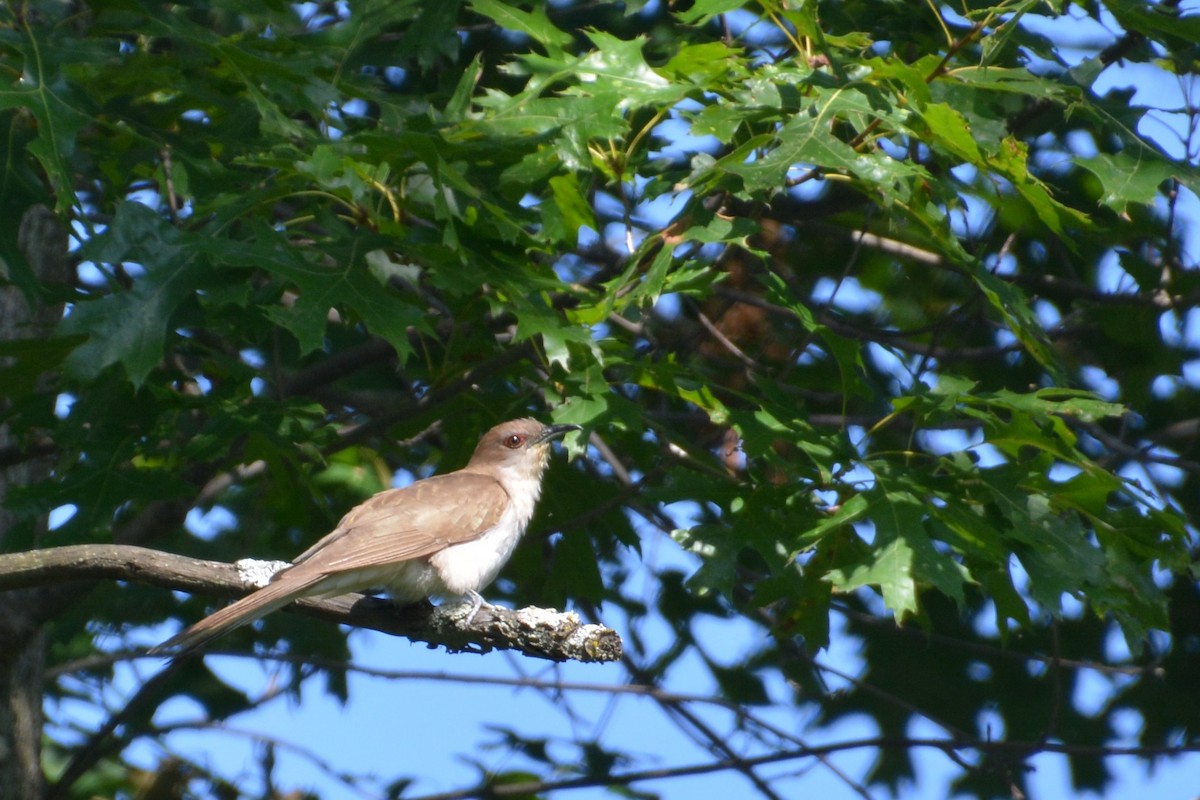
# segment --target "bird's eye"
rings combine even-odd
[[[511,434],[504,439],[503,442],[504,446],[510,449],[516,449],[523,445],[526,440],[526,436],[519,434]]]

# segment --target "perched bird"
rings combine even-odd
[[[545,425],[528,418],[501,423],[483,435],[467,465],[458,471],[421,480],[406,487],[382,491],[345,514],[335,529],[274,575],[266,586],[201,620],[152,649],[151,653],[192,649],[301,598],[331,596],[370,589],[385,589],[397,602],[414,602],[430,596],[465,596],[473,601],[472,618],[484,601],[478,592],[493,580],[510,557],[533,515],[553,440],[581,427],[576,425]]]

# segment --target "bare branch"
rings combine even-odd
[[[1007,754],[1013,756],[1028,757],[1041,753],[1056,753],[1074,756],[1112,757],[1129,756],[1142,758],[1200,752],[1200,744],[1187,744],[1171,747],[1080,746],[1047,741],[1037,742],[900,738],[874,737],[777,751],[760,756],[719,760],[707,763],[637,771],[614,775],[586,776],[555,781],[536,781],[478,786],[469,789],[422,796],[413,800],[465,800],[477,797],[501,798],[530,796],[535,794],[599,786],[626,786],[637,782],[713,773],[824,755],[856,749],[935,749],[947,754],[974,751],[987,754]]]

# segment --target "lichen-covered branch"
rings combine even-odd
[[[557,661],[608,662],[619,660],[622,650],[620,635],[603,625],[584,624],[575,613],[529,607],[515,610],[485,605],[468,625],[468,605],[449,603],[435,607],[427,603],[402,607],[381,598],[352,594],[325,600],[304,599],[285,609],[340,624],[377,630],[453,651],[481,653],[499,649],[514,650],[533,657]],[[125,580],[193,593],[239,596],[252,590],[262,582],[248,567],[265,563],[243,561],[235,564],[197,559],[136,546],[118,545],[77,545],[0,555],[0,592],[68,581],[106,579]]]

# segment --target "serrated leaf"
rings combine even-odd
[[[970,274],[992,307],[1000,314],[1027,352],[1048,371],[1052,379],[1059,384],[1069,384],[1057,352],[1052,348],[1030,305],[1029,298],[980,264],[972,262],[970,266]]]
[[[827,577],[836,589],[843,592],[849,592],[864,586],[876,586],[880,590],[885,604],[898,620],[918,609],[917,589],[913,574],[913,552],[906,539],[894,539],[873,548],[870,562],[861,564],[849,571],[833,570]]]
[[[283,246],[272,248],[268,246],[257,248],[257,265],[286,280],[296,288],[297,296],[291,305],[270,307],[264,312],[294,335],[305,353],[322,348],[330,309],[341,309],[357,315],[371,332],[387,340],[395,349],[402,364],[413,350],[408,330],[428,331],[428,322],[422,311],[387,289],[374,277],[365,261],[332,267],[310,263],[301,254]]]
[[[975,165],[984,165],[984,158],[971,132],[969,124],[964,116],[956,110],[945,104],[939,103],[930,103],[921,110],[921,116],[929,128],[930,132],[943,147],[965,162]]]
[[[526,11],[512,4],[495,0],[470,0],[469,4],[472,10],[491,19],[503,28],[527,35],[553,52],[558,52],[572,43],[572,36],[554,25],[546,14],[545,8],[541,5],[535,5],[532,11]]]
[[[738,10],[746,4],[745,0],[698,0],[679,13],[681,21],[688,24],[704,22],[715,16],[732,12]]]
[[[107,263],[132,262],[141,266],[146,272],[135,279],[130,290],[113,292],[98,299],[77,303],[59,326],[60,333],[67,336],[86,335],[89,339],[66,359],[66,368],[79,379],[92,379],[108,366],[121,363],[134,385],[140,386],[154,367],[161,361],[173,315],[182,302],[193,295],[200,284],[204,270],[186,248],[183,235],[146,206],[136,202],[126,202],[119,207],[108,229],[87,242],[81,251],[84,257]]]
[[[733,48],[723,42],[706,42],[698,44],[683,44],[661,70],[676,79],[691,82],[704,87],[710,86],[715,82],[726,78],[729,71],[741,69],[741,51]]]
[[[884,491],[877,487],[869,491],[870,517],[875,526],[875,540],[870,549],[870,559],[849,570],[834,570],[828,577],[836,588],[846,592],[867,585],[878,586],[885,603],[898,620],[918,610],[918,594],[920,585],[931,585],[961,605],[964,600],[964,585],[970,578],[968,571],[947,553],[937,550],[924,529],[925,505],[916,496],[904,491]]]
[[[1125,151],[1113,154],[1101,153],[1093,157],[1075,160],[1077,164],[1090,172],[1098,178],[1103,188],[1100,203],[1120,213],[1126,213],[1130,204],[1148,205],[1161,196],[1160,188],[1164,182],[1177,175],[1179,167],[1154,157],[1146,150],[1135,148],[1133,152]]]
[[[68,157],[75,151],[76,138],[93,120],[80,109],[88,106],[77,97],[73,85],[57,72],[59,65],[40,55],[35,42],[22,42],[19,49],[26,62],[12,66],[14,74],[22,77],[0,91],[0,110],[17,109],[37,119],[36,135],[24,145],[29,154],[35,157],[54,188],[55,211],[65,218],[76,203],[75,183]]]
[[[600,93],[616,101],[616,105],[623,109],[645,104],[671,104],[684,98],[690,89],[673,83],[662,76],[647,63],[643,53],[646,40],[642,37],[625,40],[599,30],[587,32],[594,47],[573,67],[580,83],[568,90],[570,94],[593,95]]]
[[[687,581],[688,588],[703,596],[714,594],[731,597],[736,580],[736,558],[743,544],[732,536],[725,526],[705,524],[686,529],[672,530],[671,537],[684,548],[701,558],[701,565]]]
[[[759,230],[759,226],[751,220],[740,218],[728,218],[706,213],[697,215],[692,225],[679,235],[679,240],[706,243],[731,243],[745,244],[747,238]]]
[[[651,305],[657,301],[661,294],[669,271],[673,263],[674,247],[668,244],[663,244],[655,253],[634,291],[629,293],[629,300],[647,305]]]
[[[831,532],[851,523],[864,519],[870,508],[867,498],[864,494],[859,493],[851,496],[834,508],[830,509],[819,524],[801,533],[798,540],[801,546],[806,548],[819,541]]]
[[[1022,16],[1036,6],[1043,4],[1044,0],[1022,0],[1016,4],[1006,8],[1003,22],[989,35],[983,38],[983,51],[980,66],[986,68],[996,62],[998,56],[1007,46],[1014,36],[1020,29],[1019,22]]]
[[[446,119],[453,122],[458,122],[464,120],[470,108],[472,98],[483,71],[482,53],[477,53],[466,68],[443,112]]]
[[[1031,174],[1028,169],[1028,145],[1008,136],[991,155],[989,161],[990,166],[1010,180],[1019,195],[1027,201],[1043,224],[1057,234],[1063,234],[1066,228],[1089,228],[1093,222],[1079,210],[1067,206],[1055,199],[1046,185]],[[1069,236],[1064,242],[1070,246]]]

